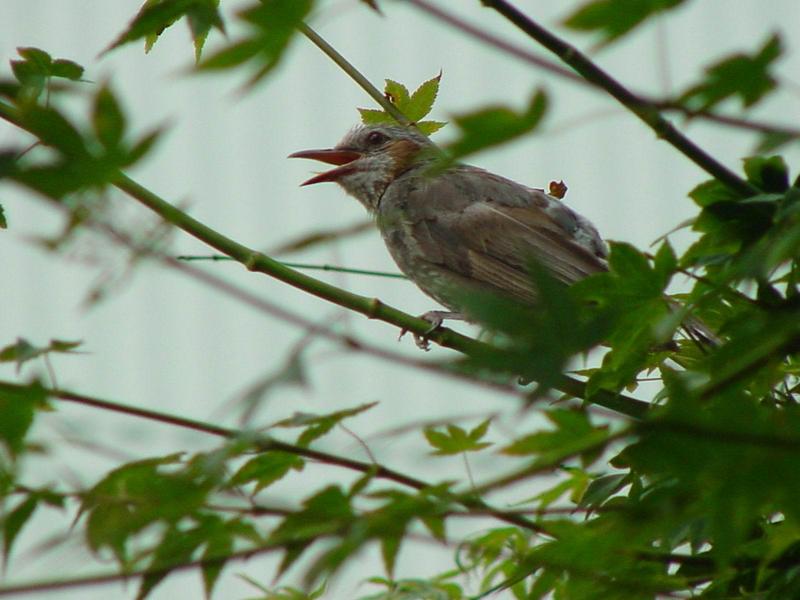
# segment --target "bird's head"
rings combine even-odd
[[[334,148],[301,151],[291,154],[290,158],[309,158],[337,166],[305,181],[302,185],[306,185],[329,181],[333,181],[339,184],[350,194],[356,198],[370,211],[376,210],[381,197],[389,184],[398,176],[420,163],[421,150],[433,147],[431,142],[414,128],[397,125],[370,125],[354,127]]]

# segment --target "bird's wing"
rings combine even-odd
[[[414,217],[407,225],[413,227],[415,239],[423,255],[438,266],[461,276],[488,284],[524,300],[532,300],[534,296],[528,272],[529,261],[536,260],[557,280],[571,284],[593,273],[606,270],[605,247],[594,227],[555,198],[484,171],[468,168],[429,179],[408,195],[408,207],[415,206]]]

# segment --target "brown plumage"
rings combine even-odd
[[[307,181],[303,185],[334,180],[364,205],[374,216],[388,249],[401,271],[429,295],[456,313],[432,312],[425,316],[436,326],[443,317],[459,318],[458,300],[449,293],[455,288],[489,290],[532,304],[537,300],[527,267],[533,258],[558,281],[569,284],[606,269],[607,249],[595,227],[555,197],[478,168],[457,164],[432,176],[426,171],[433,159],[431,142],[412,128],[382,125],[354,128],[334,149],[302,151],[290,156],[320,160],[338,166]]]

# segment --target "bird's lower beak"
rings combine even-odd
[[[289,158],[304,158],[316,160],[330,164],[337,165],[337,168],[332,169],[319,174],[313,177],[301,184],[302,186],[329,181],[336,181],[341,177],[355,171],[354,161],[361,157],[361,153],[353,150],[339,149],[323,149],[299,151],[289,155]]]

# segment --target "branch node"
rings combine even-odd
[[[251,272],[259,270],[259,264],[264,256],[261,252],[251,252],[241,263]]]
[[[365,314],[369,319],[373,319],[377,317],[383,307],[383,303],[377,298],[372,298],[369,303]]]

